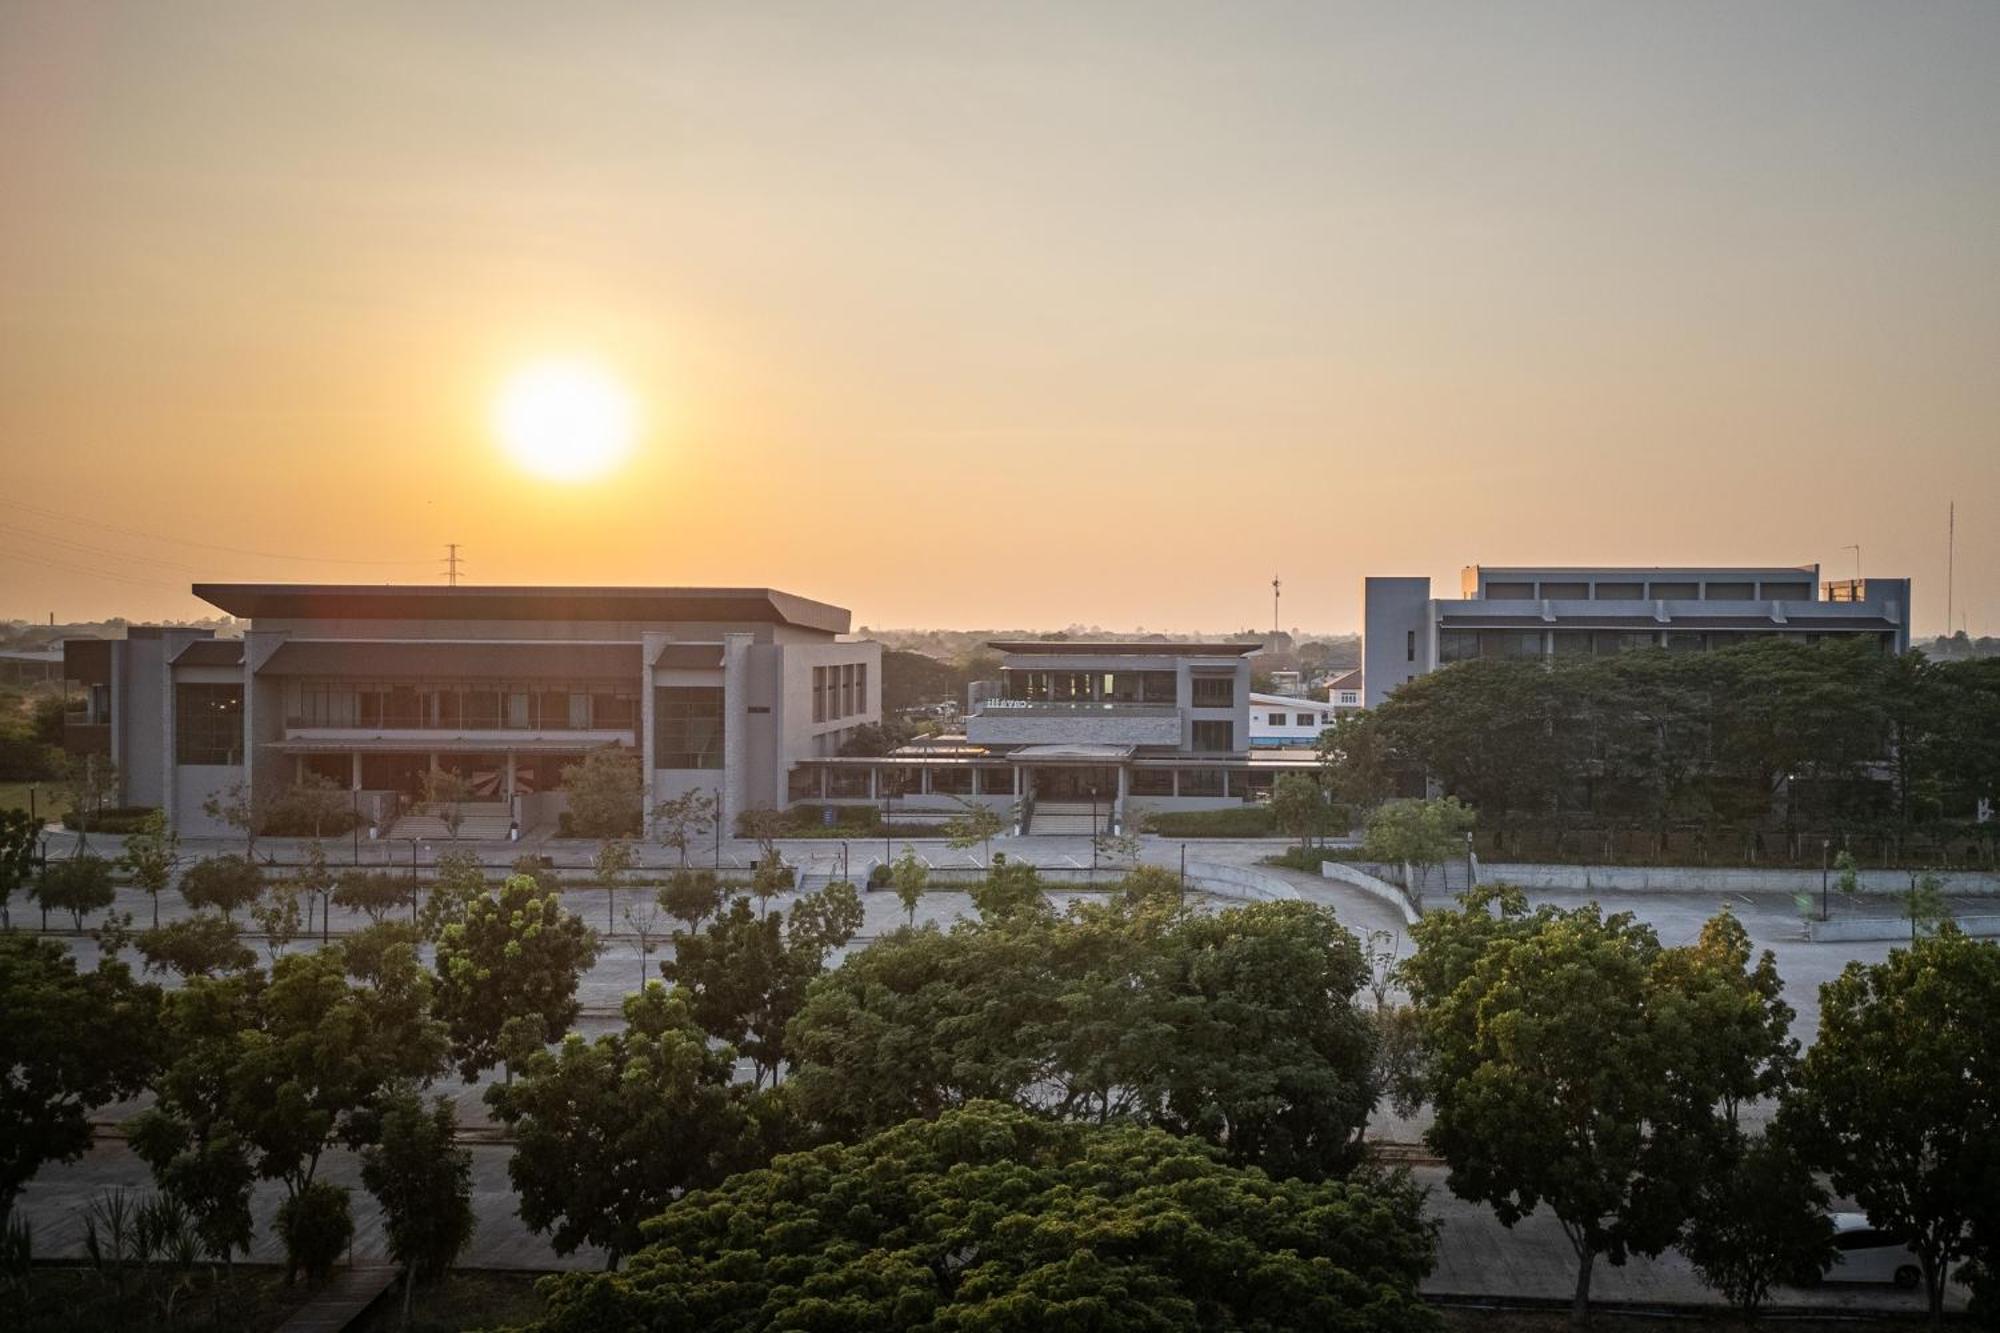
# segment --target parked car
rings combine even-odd
[[[1837,1213],[1832,1215],[1836,1256],[1822,1275],[1825,1281],[1893,1284],[1906,1289],[1917,1287],[1923,1278],[1919,1258],[1901,1235],[1872,1224],[1867,1215],[1859,1213]]]

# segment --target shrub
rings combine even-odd
[[[89,832],[116,835],[139,833],[147,818],[158,812],[155,807],[104,807],[91,815]],[[76,811],[69,811],[64,814],[62,822],[65,829],[78,831],[80,827]]]
[[[1156,813],[1149,816],[1149,830],[1160,837],[1171,838],[1241,837],[1245,838],[1275,836],[1277,831],[1273,814],[1268,806],[1244,805],[1235,807],[1211,810]]]
[[[324,1181],[313,1181],[280,1206],[276,1227],[285,1245],[289,1270],[303,1271],[309,1283],[316,1286],[325,1281],[354,1233],[348,1191]]]
[[[263,882],[257,866],[245,858],[231,854],[202,859],[183,875],[180,886],[183,897],[193,907],[213,906],[229,917],[239,907],[254,901],[262,892]]]
[[[348,834],[365,822],[365,818],[351,809],[329,812],[322,817],[316,830],[311,811],[281,803],[268,812],[262,827],[262,835],[278,837],[335,837]]]

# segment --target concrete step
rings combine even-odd
[[[387,835],[393,839],[417,839],[429,841],[451,841],[454,835],[443,819],[435,815],[407,815],[397,819]],[[503,840],[509,835],[510,821],[503,808],[499,815],[484,814],[463,818],[456,832],[456,840]]]

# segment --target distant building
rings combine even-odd
[[[241,780],[267,799],[311,773],[351,792],[355,809],[384,834],[420,799],[428,772],[447,769],[467,780],[475,796],[464,808],[466,836],[502,836],[512,827],[553,831],[563,806],[561,771],[591,749],[614,744],[637,753],[651,802],[693,789],[714,790],[729,821],[744,810],[784,805],[789,772],[800,759],[833,754],[853,729],[880,721],[880,646],[841,639],[851,620],[845,609],[762,588],[328,586],[204,583],[195,594],[249,623],[243,639],[221,640],[205,629],[133,626],[124,640],[68,641],[66,672],[84,686],[86,711],[71,715],[71,748],[108,754],[119,768],[122,804],[158,807],[186,835],[224,832],[201,811],[205,799]]]
[[[1290,697],[1301,697],[1306,693],[1303,674],[1296,670],[1275,670],[1268,673],[1271,694]]]
[[[1467,567],[1458,599],[1433,599],[1428,577],[1370,577],[1365,580],[1364,698],[1372,708],[1400,684],[1440,666],[1479,657],[1553,657],[1601,654],[1656,647],[1674,651],[1701,651],[1772,635],[1802,641],[1863,636],[1898,654],[1909,647],[1910,579],[1873,579],[1820,583],[1818,565],[1784,567],[1597,568],[1593,567]]]
[[[1333,722],[1337,706],[1330,700],[1318,700],[1278,694],[1252,693],[1250,697],[1249,722],[1250,745],[1254,749],[1312,749],[1322,731]]]
[[[1364,672],[1359,668],[1346,671],[1332,678],[1327,684],[1328,700],[1333,705],[1336,716],[1359,710],[1364,707]]]

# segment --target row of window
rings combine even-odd
[[[867,666],[866,662],[813,667],[812,690],[812,714],[814,723],[832,721],[867,712]]]
[[[507,684],[428,682],[397,683],[304,681],[299,686],[289,726],[298,727],[484,730],[630,730],[638,723],[638,692],[631,688],[599,683],[544,682]]]
[[[1002,669],[1003,694],[1007,699],[1037,702],[1103,702],[1175,704],[1178,679],[1174,671],[1098,672]]]
[[[1299,713],[1294,716],[1295,720],[1289,724],[1299,728],[1324,726],[1322,715],[1314,713]],[[1267,725],[1275,727],[1287,727],[1287,714],[1282,712],[1267,713]]]
[[[175,761],[182,765],[240,765],[243,761],[243,687],[239,684],[205,684],[183,683],[175,687]]]
[[[1496,600],[1737,600],[1813,600],[1813,588],[1810,581],[1635,581],[1541,581],[1490,581],[1485,583],[1483,597]]]
[[[1720,631],[1570,630],[1549,630],[1550,649],[1555,656],[1603,656],[1662,647],[1672,652],[1695,652],[1736,646],[1757,639],[1775,637],[1810,642],[1847,636],[1849,632],[1810,635],[1792,631]],[[1438,648],[1440,665],[1484,657],[1534,658],[1544,656],[1543,630],[1460,629],[1439,631]]]
[[[1015,796],[1014,769],[1000,765],[930,766],[922,767],[802,766],[794,768],[788,776],[788,798],[796,802],[829,799],[899,798],[924,794],[965,796],[980,795]],[[1247,799],[1269,794],[1277,777],[1273,772],[1196,768],[1175,769],[1134,767],[1129,776],[1129,793],[1134,796],[1234,796]],[[871,787],[871,771],[880,777]]]
[[[654,689],[654,767],[661,769],[722,769],[725,732],[724,690],[719,687],[662,686]]]

